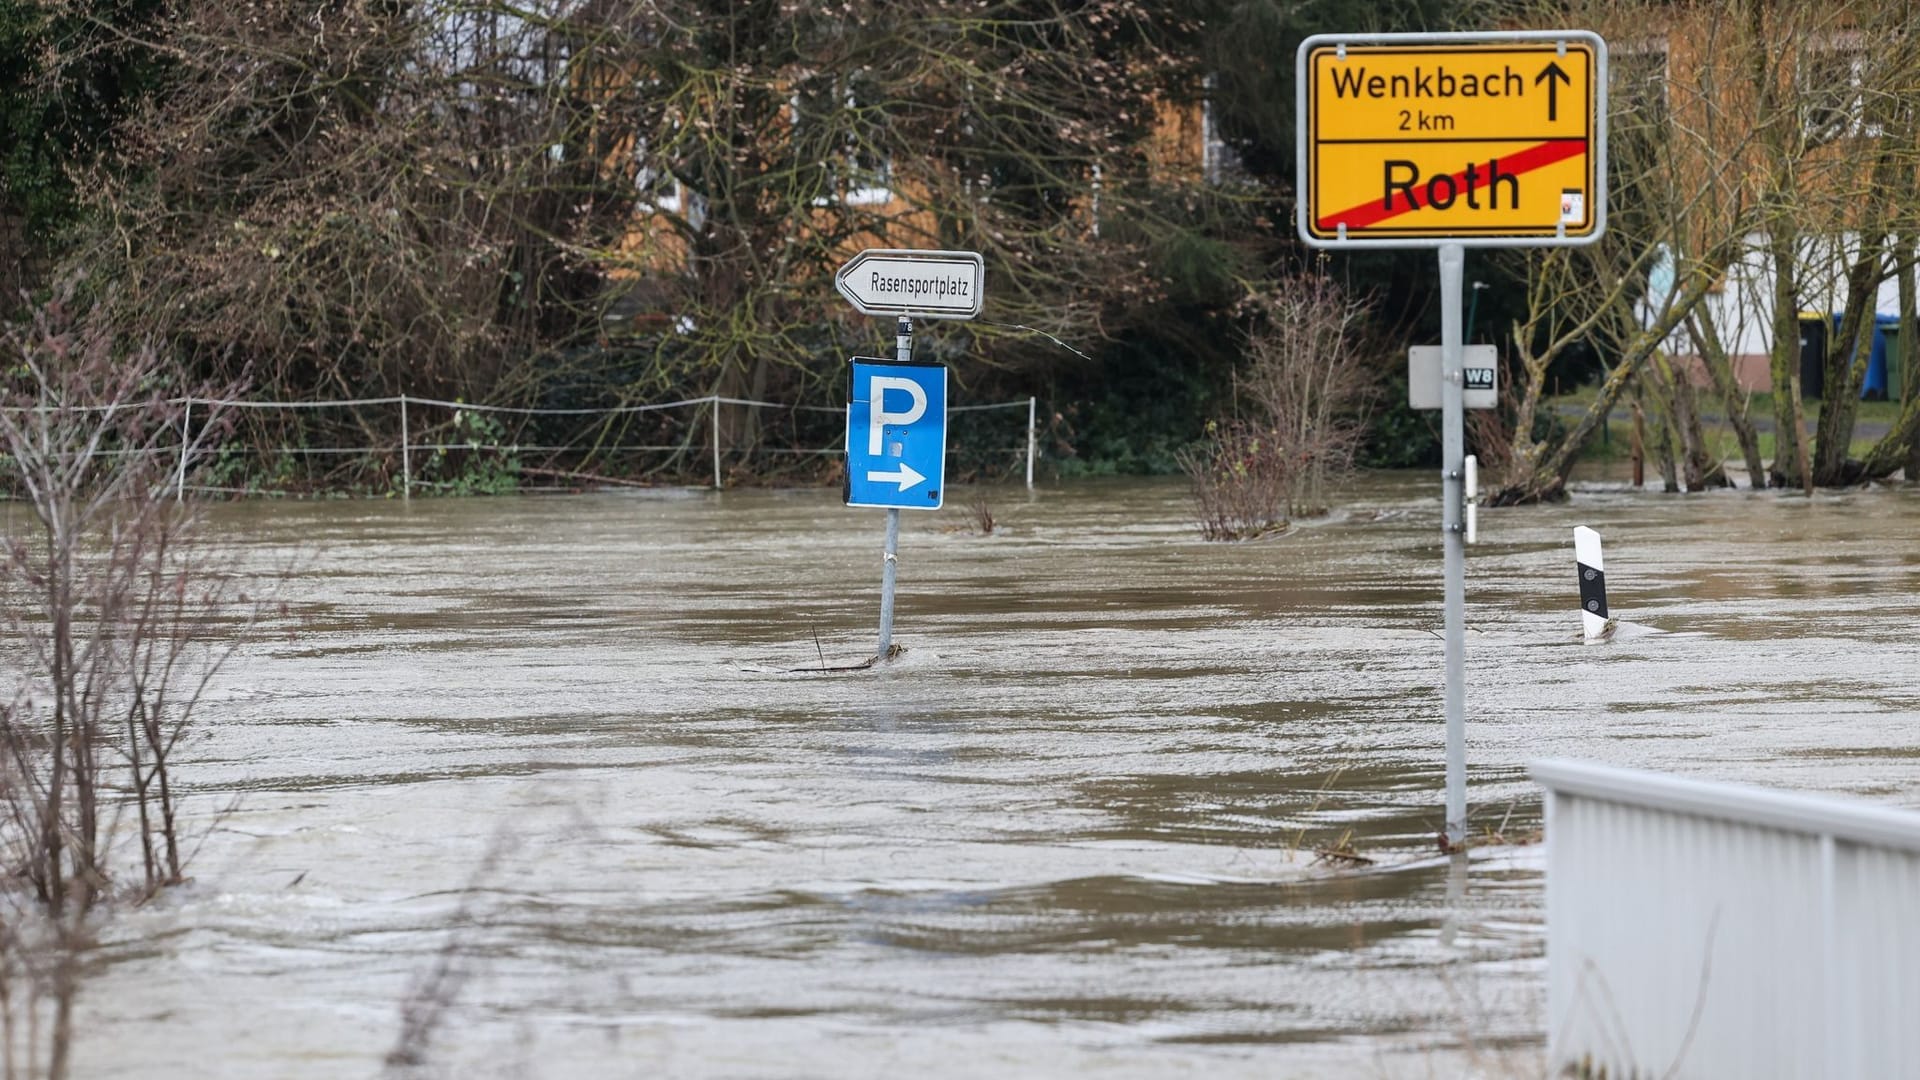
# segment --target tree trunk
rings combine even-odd
[[[1841,325],[1828,353],[1823,374],[1826,392],[1820,407],[1812,481],[1822,486],[1841,486],[1859,481],[1859,463],[1849,463],[1848,457],[1871,343],[1878,288],[1884,274],[1884,237],[1862,238],[1862,249],[1847,275],[1848,290]]]
[[[1671,421],[1672,439],[1677,445],[1675,454],[1680,488],[1691,493],[1729,484],[1721,464],[1709,451],[1700,413],[1692,371],[1662,351],[1656,354],[1648,369],[1656,376],[1650,383],[1667,406],[1666,411]]]
[[[1916,317],[1916,274],[1914,259],[1917,253],[1915,233],[1906,232],[1895,241],[1899,295],[1899,321],[1896,339],[1901,376],[1901,411],[1890,429],[1869,452],[1862,466],[1863,479],[1883,479],[1904,466],[1908,482],[1920,481],[1920,371],[1916,371],[1916,360],[1920,360],[1920,326]],[[1896,360],[1889,355],[1890,366]]]
[[[1685,291],[1675,298],[1661,318],[1651,326],[1634,334],[1622,349],[1622,358],[1603,382],[1592,404],[1557,444],[1532,446],[1524,459],[1516,452],[1514,473],[1484,504],[1492,506],[1510,506],[1564,499],[1565,485],[1584,447],[1599,430],[1629,384],[1651,355],[1697,307],[1715,278],[1697,270],[1686,279]],[[1516,449],[1526,433],[1516,431]]]
[[[1773,336],[1770,364],[1776,431],[1776,446],[1772,466],[1772,485],[1783,487],[1800,485],[1811,476],[1805,467],[1808,456],[1799,375],[1800,336],[1795,283],[1797,279],[1796,229],[1782,215],[1775,215],[1769,235],[1769,248],[1773,265]]]
[[[1546,448],[1533,440],[1532,433],[1550,357],[1536,357],[1524,343],[1519,348],[1525,384],[1519,395],[1505,466],[1500,475],[1502,487],[1487,501],[1491,505],[1512,505],[1498,501],[1501,494],[1511,491],[1529,491]],[[1537,497],[1519,497],[1514,502],[1542,501]]]
[[[48,611],[52,613],[49,673],[53,706],[50,765],[41,822],[41,867],[34,872],[45,875],[39,886],[41,897],[56,920],[64,917],[67,895],[64,872],[65,802],[68,784],[68,728],[75,720],[71,713],[73,670],[71,611],[71,546],[56,522],[49,520],[46,580]]]
[[[54,1023],[49,1046],[48,1080],[66,1080],[70,1074],[71,1052],[73,1040],[73,1012],[78,989],[79,942],[72,939],[78,936],[76,930],[63,926],[59,930],[59,939],[53,974]]]
[[[1749,81],[1757,97],[1753,126],[1760,134],[1765,188],[1760,201],[1773,273],[1770,371],[1777,442],[1770,477],[1773,486],[1797,486],[1808,478],[1806,435],[1799,418],[1803,413],[1798,375],[1799,343],[1797,284],[1799,230],[1795,162],[1802,136],[1796,101],[1781,102],[1780,56],[1763,44],[1776,39],[1768,24],[1770,15],[1781,14],[1771,0],[1745,0],[1749,36],[1747,62]]]
[[[1803,492],[1811,497],[1814,489],[1813,475],[1808,458],[1809,451],[1805,428],[1805,420],[1799,375],[1797,371],[1789,377],[1790,409],[1788,421],[1791,426],[1791,445],[1794,455],[1793,461]],[[1783,451],[1776,441],[1776,462]]]
[[[1750,398],[1739,386],[1710,309],[1703,305],[1689,326],[1696,348],[1725,407],[1728,420],[1734,431],[1747,467],[1750,487],[1765,487],[1767,482],[1764,463],[1759,450],[1758,436],[1748,412]]]
[[[1636,384],[1634,396],[1630,406],[1633,423],[1632,454],[1633,485],[1636,489],[1645,487],[1646,465],[1649,456],[1653,456],[1663,475],[1664,489],[1668,494],[1679,491],[1677,481],[1673,473],[1672,460],[1667,438],[1667,427],[1664,417],[1660,420],[1656,439],[1650,441],[1647,436],[1647,430],[1644,380]]]
[[[1920,416],[1920,330],[1920,317],[1916,311],[1915,257],[1920,255],[1913,232],[1908,232],[1901,238],[1902,268],[1899,283],[1899,341],[1903,394],[1903,427],[1908,450],[1904,476],[1910,482],[1920,481],[1920,431],[1916,431],[1916,418]]]

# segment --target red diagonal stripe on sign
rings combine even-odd
[[[1323,216],[1318,223],[1319,230],[1334,232],[1343,222],[1349,230],[1365,228],[1424,207],[1419,204],[1418,187],[1410,201],[1403,192],[1393,200],[1393,209],[1388,209],[1384,195],[1336,213]],[[1502,175],[1517,175],[1584,154],[1588,147],[1585,139],[1549,140],[1497,159]],[[1479,183],[1473,184],[1473,190],[1484,191],[1489,188],[1490,162],[1475,162]],[[1465,199],[1468,191],[1465,169],[1451,175],[1459,199]]]

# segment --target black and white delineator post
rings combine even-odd
[[[1593,642],[1605,638],[1610,620],[1606,597],[1604,567],[1600,534],[1588,527],[1580,526],[1574,529],[1574,539],[1580,603],[1585,642]]]

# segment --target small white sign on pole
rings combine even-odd
[[[835,287],[857,310],[870,315],[903,315],[969,320],[979,315],[984,289],[984,261],[978,252],[893,249],[868,249],[859,253],[836,273]]]
[[[1409,389],[1409,407],[1416,410],[1437,410],[1443,408],[1442,373],[1442,351],[1440,346],[1411,346],[1409,353],[1408,383]],[[1466,345],[1464,349],[1464,407],[1471,409],[1493,409],[1498,405],[1497,371],[1498,367],[1497,347],[1491,345]]]

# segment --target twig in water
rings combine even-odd
[[[1359,854],[1352,844],[1352,831],[1349,827],[1332,845],[1322,845],[1316,848],[1316,863],[1327,862],[1352,867],[1373,865],[1374,860]]]
[[[1343,774],[1348,764],[1342,763],[1329,772],[1317,790],[1315,797],[1305,813],[1309,817],[1317,812],[1327,798],[1327,793]],[[1302,846],[1308,826],[1302,825],[1295,834],[1289,847],[1289,862]]]
[[[824,652],[820,642],[817,626],[810,626],[815,643],[820,665],[820,670],[823,672],[827,670],[824,657]]]
[[[995,521],[984,495],[970,503],[970,510],[973,517],[975,530],[981,535],[991,535],[995,527]]]

